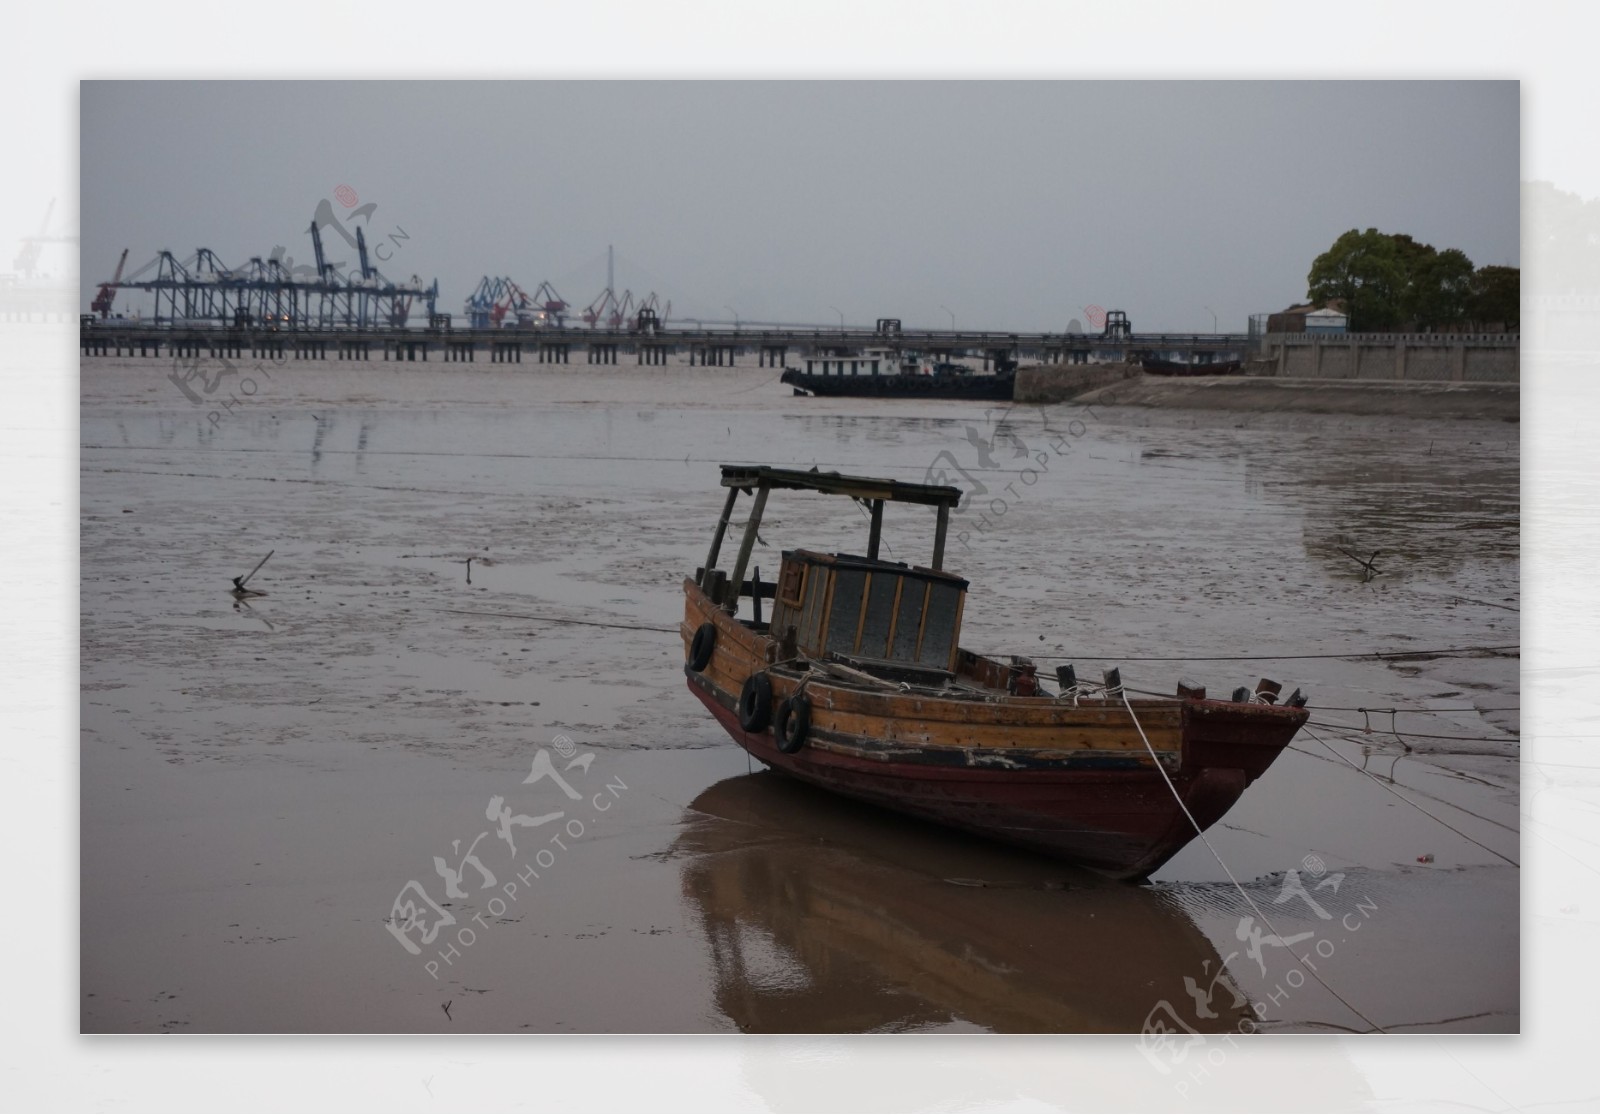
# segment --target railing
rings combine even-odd
[[[1520,333],[1273,333],[1264,335],[1264,345],[1312,346],[1317,344],[1330,345],[1345,345],[1358,344],[1380,346],[1404,343],[1410,346],[1430,345],[1445,346],[1465,344],[1500,347],[1515,347],[1520,344]]]
[[[642,341],[667,342],[734,341],[750,346],[796,344],[846,347],[1011,349],[1021,347],[1063,347],[1081,349],[1239,348],[1247,342],[1247,334],[1148,333],[1117,337],[1078,333],[1027,333],[972,330],[907,330],[886,335],[867,328],[819,329],[724,326],[711,324],[689,327],[674,325],[645,330],[574,327],[480,328],[398,327],[338,323],[330,326],[299,326],[292,322],[275,327],[200,321],[135,321],[127,319],[92,319],[81,323],[84,332],[148,335],[187,333],[223,336],[280,335],[317,338],[361,334],[375,338],[424,339],[447,331],[458,339],[478,341],[501,340],[508,342],[537,339],[557,343],[617,343]]]

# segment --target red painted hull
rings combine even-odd
[[[813,784],[867,802],[1073,861],[1120,879],[1143,880],[1196,837],[1195,822],[1203,829],[1220,819],[1289,742],[1305,715],[1275,708],[1273,716],[1232,711],[1220,703],[1200,703],[1184,712],[1184,762],[1170,778],[1195,823],[1184,814],[1162,774],[1154,768],[1094,770],[1066,764],[1014,770],[862,758],[811,745],[792,755],[780,752],[770,731],[752,733],[742,730],[730,699],[691,672],[688,685],[738,744],[765,764]]]

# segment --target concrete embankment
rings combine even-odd
[[[1148,376],[1121,364],[1104,366],[1020,369],[1015,396],[1019,402],[1069,402],[1080,405],[1137,406],[1179,409],[1209,409],[1251,412],[1294,411],[1312,413],[1412,417],[1495,419],[1513,421],[1520,419],[1520,383],[1417,381],[1367,381],[1251,376],[1195,377]]]
[[[1070,364],[1029,366],[1018,369],[1014,391],[1015,402],[1055,403],[1073,400],[1088,392],[1114,385],[1143,373],[1139,365],[1126,363]]]

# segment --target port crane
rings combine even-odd
[[[425,286],[416,274],[405,285],[392,282],[373,265],[362,228],[356,227],[360,274],[340,275],[338,265],[327,260],[318,220],[313,220],[310,229],[316,267],[294,266],[276,250],[270,258],[252,257],[244,268],[229,269],[212,250],[200,247],[192,258],[181,262],[167,249],[158,253],[153,279],[144,267],[123,281],[121,262],[116,277],[102,285],[93,305],[97,311],[108,311],[115,292],[123,287],[153,293],[155,303],[154,323],[184,324],[216,321],[233,328],[303,329],[348,329],[381,323],[404,328],[414,302],[420,298],[432,317],[438,297],[437,280]]]
[[[613,330],[622,329],[625,325],[633,323],[635,310],[634,301],[631,291],[625,291],[623,296],[615,305],[607,320],[607,327]]]
[[[534,321],[535,313],[533,302],[520,286],[508,277],[502,280],[504,287],[500,297],[495,302],[490,312],[490,326],[501,327],[508,313],[514,313],[514,323],[519,326],[531,325]]]
[[[608,322],[615,313],[619,304],[614,292],[609,286],[580,314],[580,320],[592,328],[598,328],[604,320]]]
[[[475,328],[491,328],[514,327],[523,329],[551,327],[564,329],[570,305],[548,281],[542,282],[531,296],[513,278],[484,276],[465,301],[465,312],[471,326]],[[583,320],[593,324],[587,316]]]
[[[533,300],[541,312],[546,315],[546,322],[552,322],[558,328],[564,328],[566,312],[570,309],[570,305],[559,295],[548,281],[543,281],[534,293]]]
[[[121,279],[130,249],[125,248],[121,254],[112,279],[107,283],[102,283],[95,298],[91,304],[91,311],[98,313],[101,319],[109,319],[113,301]]]

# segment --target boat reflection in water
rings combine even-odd
[[[818,1033],[960,1029],[1006,1032],[1139,1032],[1150,1022],[1205,1032],[1234,1031],[1254,1015],[1226,975],[1216,949],[1182,910],[1154,890],[1117,884],[1049,859],[985,842],[849,801],[768,771],[723,780],[698,796],[670,854],[679,861],[689,923],[701,925],[714,969],[716,1006],[741,1032]],[[1187,976],[1197,989],[1212,1017],[1202,1017],[1184,983]]]

